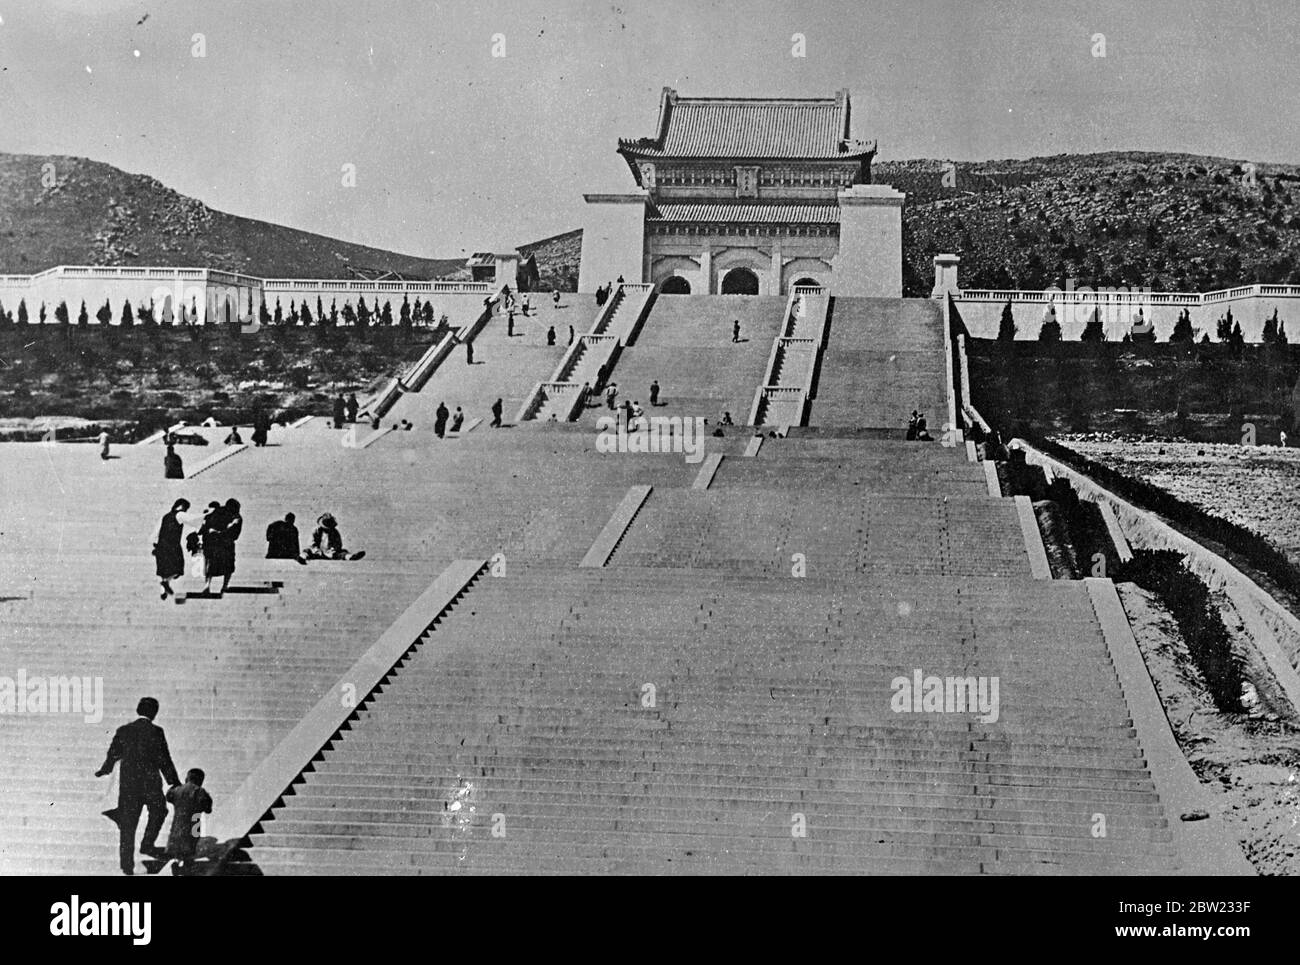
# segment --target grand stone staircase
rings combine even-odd
[[[533,423],[436,440],[422,397],[470,407],[529,391],[544,355],[514,350],[497,318],[480,334],[482,367],[453,356],[423,391],[398,402],[417,426],[351,449],[321,420],[273,434],[271,448],[237,452],[194,480],[162,481],[157,446],[132,447],[104,464],[90,446],[1,446],[0,652],[12,668],[105,678],[105,718],[0,715],[6,782],[0,796],[0,872],[115,872],[114,829],[99,815],[105,783],[91,777],[112,732],[145,692],[158,696],[177,767],[204,766],[217,807],[208,832],[245,843],[248,861],[265,874],[655,873],[1167,874],[1206,868],[1172,813],[1167,768],[1150,763],[1159,738],[1131,676],[1133,652],[1121,651],[1091,584],[1033,579],[1017,503],[988,495],[985,471],[958,448],[857,435],[901,426],[911,408],[945,411],[942,320],[929,303],[839,298],[806,433],[758,441],[743,427],[706,440],[709,457],[600,452],[590,423]],[[658,377],[670,416],[746,412],[783,319],[784,299],[662,297],[615,372],[626,396]],[[159,602],[148,550],[159,515],[181,494],[195,502],[239,497],[247,523],[232,595]],[[298,749],[294,735],[454,559],[500,562],[473,580],[318,740]],[[298,564],[259,560],[265,524],[294,510],[305,540],[318,513],[333,511],[362,562]],[[997,716],[963,709],[900,712],[896,683],[915,674],[999,681]],[[269,776],[269,811],[235,822],[228,802],[272,760],[292,762]],[[748,344],[730,345],[730,319],[740,312]],[[591,566],[589,547],[612,549]]]

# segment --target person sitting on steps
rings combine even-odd
[[[341,535],[335,518],[328,512],[318,518],[318,525],[313,535],[313,542],[306,554],[307,559],[330,560],[359,560],[365,556],[365,552],[350,553],[344,549]]]

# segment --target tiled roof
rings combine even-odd
[[[822,159],[859,157],[874,150],[874,144],[848,140],[849,99],[847,90],[833,98],[811,99],[755,99],[683,98],[666,89],[661,106],[659,129],[655,137],[620,141],[620,149],[642,157],[693,157]]]
[[[780,223],[826,224],[839,222],[840,214],[838,204],[784,204],[778,205],[705,203],[657,205],[657,211],[650,214],[650,220],[679,222]]]

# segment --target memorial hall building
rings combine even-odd
[[[587,205],[578,290],[590,291],[621,276],[628,282],[652,283],[662,293],[781,295],[797,284],[818,284],[840,295],[900,297],[902,293],[901,217],[904,194],[870,181],[875,142],[852,138],[850,94],[844,89],[832,98],[687,98],[666,87],[662,93],[656,130],[651,137],[619,140],[618,153],[625,159],[635,186],[622,193],[584,195]]]

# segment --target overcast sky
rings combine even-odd
[[[617,137],[651,135],[662,86],[688,96],[829,96],[843,86],[853,93],[855,136],[878,139],[880,160],[929,157],[971,160],[1122,149],[1186,151],[1259,161],[1300,161],[1297,0],[1141,0],[1137,2],[1034,0],[750,0],[681,0],[434,2],[427,0],[0,0],[0,152],[82,155],[151,176],[218,209],[413,254],[446,257],[534,240],[582,225],[582,192],[627,188],[632,178],[615,151]],[[795,32],[806,37],[806,58],[790,56]],[[356,187],[342,186],[346,164],[356,165]],[[504,34],[505,57],[492,57],[495,34]],[[1105,34],[1105,58],[1093,56],[1097,33]]]

